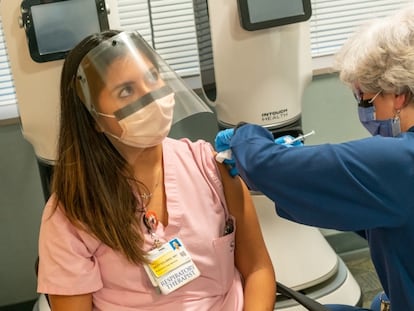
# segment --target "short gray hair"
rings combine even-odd
[[[381,91],[398,94],[407,93],[414,94],[414,6],[409,6],[386,18],[374,20],[363,26],[354,33],[345,43],[336,56],[336,62],[335,66],[338,70],[341,81],[351,87],[357,84],[362,92],[375,93]]]

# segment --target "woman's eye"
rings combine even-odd
[[[133,88],[130,86],[126,86],[122,88],[119,94],[120,99],[121,98],[125,98],[131,96],[133,93]]]
[[[154,68],[151,69],[151,70],[146,73],[145,77],[146,81],[150,84],[154,84],[158,82],[159,80],[159,75],[158,71]]]

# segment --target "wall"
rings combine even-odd
[[[0,126],[0,247],[1,251],[0,264],[0,306],[16,303],[36,298],[36,281],[34,271],[34,264],[37,254],[37,240],[42,208],[44,203],[40,180],[35,155],[31,146],[23,139],[18,124]],[[306,144],[316,144],[324,142],[329,142],[333,143],[367,136],[367,132],[362,128],[357,118],[356,103],[351,92],[340,83],[335,75],[316,76],[305,92],[303,103],[303,124],[304,132],[315,130],[316,134],[308,138]],[[174,127],[171,133],[173,137],[187,136],[193,139],[199,137],[212,142],[218,129],[213,114],[204,114],[192,120],[188,120]]]
[[[369,133],[363,127],[359,121],[357,111],[357,103],[351,91],[339,81],[335,73],[330,75],[325,75],[315,76],[312,82],[305,91],[303,101],[302,111],[303,117],[302,123],[304,134],[314,130],[315,134],[308,137],[305,143],[309,145],[324,143],[338,143],[359,138],[368,137]],[[341,234],[337,230],[320,229],[335,250],[350,251],[366,246],[365,240],[362,243],[360,238],[351,233],[347,234]]]
[[[369,133],[363,127],[360,123],[358,118],[356,101],[351,91],[339,81],[336,74],[324,75],[314,77],[312,82],[305,91],[303,100],[302,115],[302,125],[305,133],[315,129],[315,135],[309,136],[306,140],[306,144],[332,143],[336,143],[359,138],[368,137]]]
[[[19,125],[13,124],[0,127],[0,254],[0,306],[32,299],[35,297],[35,271],[34,266],[37,255],[37,239],[41,214],[44,202],[37,165],[32,146],[23,139]]]

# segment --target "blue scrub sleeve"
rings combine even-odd
[[[314,146],[303,146],[299,148],[287,148],[282,145],[275,144],[272,133],[261,126],[249,124],[239,128],[231,139],[230,146],[240,175],[253,190],[260,191],[276,203],[276,209],[280,216],[303,224],[346,231],[354,231],[383,226],[398,226],[407,219],[407,209],[397,209],[393,206],[412,206],[410,199],[399,194],[395,189],[400,189],[402,194],[412,192],[410,182],[413,178],[411,171],[407,169],[406,163],[411,163],[414,154],[413,137],[407,143],[394,138],[372,137],[341,144],[326,144]],[[404,152],[394,152],[402,148],[412,148]],[[393,164],[384,166],[384,159]]]

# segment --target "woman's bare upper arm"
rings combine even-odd
[[[255,207],[249,190],[246,185],[239,176],[233,177],[230,176],[224,164],[218,163],[218,165],[222,179],[226,201],[229,211],[236,219],[236,265],[242,274],[247,273],[252,269],[256,269],[260,266],[270,266],[271,262],[263,237]]]
[[[81,311],[92,311],[92,293],[87,294],[79,295],[68,296],[62,295],[48,295],[52,311],[74,311],[72,310]]]

